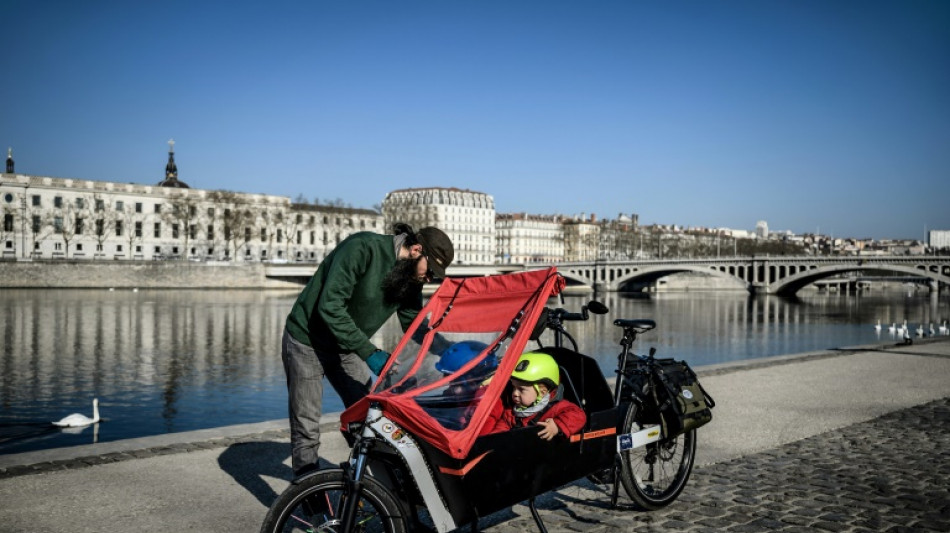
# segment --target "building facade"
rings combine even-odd
[[[493,197],[484,193],[454,188],[433,187],[395,190],[387,194],[381,206],[386,227],[390,229],[394,223],[401,222],[409,224],[416,230],[428,226],[434,226],[445,232],[453,242],[455,253],[453,264],[493,264],[496,256],[495,210]]]
[[[928,246],[932,249],[938,250],[943,249],[950,249],[950,230],[930,230],[928,233]]]
[[[214,190],[193,189],[179,179],[171,145],[164,179],[155,185],[145,185],[15,174],[12,151],[8,151],[6,171],[0,178],[0,252],[5,259],[74,259],[151,260],[173,259],[241,261],[320,261],[346,236],[361,230],[383,232],[382,215],[371,210],[292,203],[288,197]]]
[[[496,262],[504,264],[526,264],[533,263],[552,264],[563,260],[565,246],[562,216],[556,215],[532,215],[523,213],[497,214],[495,221],[495,228],[497,249]]]

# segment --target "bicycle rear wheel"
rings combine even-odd
[[[261,528],[261,533],[307,532],[312,533],[339,533],[345,478],[342,469],[320,471],[288,487],[275,501],[267,513]],[[390,492],[373,479],[363,478],[354,529],[359,532],[404,533],[407,529],[406,516]]]
[[[638,508],[645,510],[655,510],[665,507],[674,501],[682,491],[691,473],[695,456],[696,440],[695,430],[691,430],[672,439],[665,439],[637,448],[621,452],[621,482],[625,490]],[[628,411],[624,424],[624,433],[633,433],[647,425],[639,420],[640,410],[633,405]]]

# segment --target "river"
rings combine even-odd
[[[282,418],[286,416],[286,389],[278,348],[283,322],[297,291],[26,290],[4,289],[0,295],[0,454],[76,445]],[[743,292],[689,292],[636,295],[607,294],[602,300],[611,311],[586,323],[569,323],[583,351],[596,357],[605,371],[612,372],[620,333],[611,323],[616,318],[652,318],[659,327],[640,338],[639,353],[655,345],[659,356],[685,359],[695,367],[746,359],[897,340],[886,328],[892,323],[937,327],[950,316],[947,294],[933,296],[925,290],[889,290],[854,295],[805,292],[800,297],[750,296]],[[50,422],[77,411],[91,416],[93,397],[99,398],[103,422],[96,428],[65,430],[51,427]],[[401,334],[392,321],[375,338],[378,345],[393,347]],[[566,295],[563,306],[576,311],[590,297]],[[327,412],[340,410],[341,404],[328,386]],[[880,333],[873,328],[878,319],[885,325]]]

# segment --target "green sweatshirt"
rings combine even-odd
[[[396,311],[404,331],[410,326],[422,306],[421,285],[417,298],[410,298],[411,305],[393,305],[384,300],[381,283],[397,261],[393,236],[360,231],[345,239],[326,257],[299,296],[286,321],[286,330],[297,341],[323,351],[342,353],[355,353],[364,360],[378,348],[368,340]]]

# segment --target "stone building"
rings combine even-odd
[[[154,185],[148,185],[38,176],[15,173],[12,149],[8,151],[6,171],[0,178],[0,251],[5,259],[74,259],[153,260],[172,259],[258,261],[321,261],[332,248],[349,234],[362,230],[384,232],[382,215],[371,210],[292,203],[288,197],[191,188],[180,179],[174,157],[174,144],[171,140],[164,179]]]
[[[454,188],[433,187],[404,189],[389,192],[381,205],[386,226],[390,229],[395,222],[404,222],[417,229],[427,226],[434,226],[445,232],[453,242],[455,249],[454,264],[492,264],[495,260],[495,210],[493,197],[484,193]]]
[[[497,253],[497,262],[505,264],[526,264],[533,263],[552,264],[563,260],[565,247],[563,221],[560,215],[533,215],[525,213],[515,213],[513,214],[497,214],[495,222]]]

